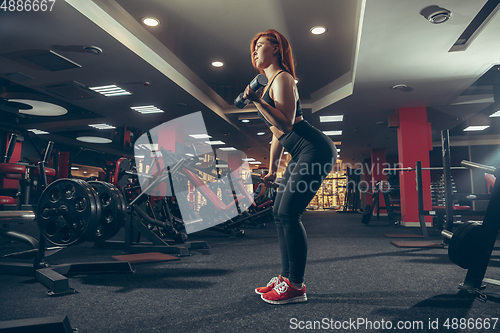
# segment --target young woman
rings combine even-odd
[[[304,283],[304,276],[307,254],[307,240],[306,233],[301,221],[302,213],[315,195],[325,178],[332,169],[337,157],[336,147],[330,139],[303,119],[301,106],[295,80],[294,61],[291,48],[286,38],[274,29],[257,34],[251,42],[252,64],[261,74],[265,74],[269,81],[262,95],[255,93],[247,86],[243,96],[252,101],[257,108],[261,119],[266,123],[273,135],[270,151],[269,172],[263,179],[268,185],[275,180],[283,148],[287,150],[292,157],[282,177],[275,201],[273,213],[277,229],[282,261],[282,270],[280,275],[271,279],[266,286],[255,289],[264,301],[273,304],[282,304],[307,301],[306,290]]]

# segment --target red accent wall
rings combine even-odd
[[[70,156],[69,152],[68,152],[63,151],[58,153],[58,170],[57,174],[59,179],[62,178],[68,178],[69,176],[69,156]]]
[[[397,131],[398,139],[398,152],[400,167],[410,167],[415,168],[416,161],[422,161],[422,168],[429,167],[429,151],[432,150],[432,144],[431,127],[427,120],[427,107],[405,107],[398,110],[400,124]],[[415,171],[400,171],[401,201],[401,216],[403,224],[412,223],[418,223],[419,219],[418,214],[417,196],[415,176]],[[424,210],[431,210],[430,170],[422,170],[422,178],[424,205]],[[432,217],[428,216],[425,221],[432,223]]]

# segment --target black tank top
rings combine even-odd
[[[274,100],[270,98],[269,91],[273,82],[278,75],[286,71],[280,71],[273,79],[266,92],[262,98],[265,101],[274,108],[275,108],[275,104]],[[302,116],[302,111],[301,107],[300,100],[297,100],[296,111],[296,113],[295,117]],[[273,126],[262,114],[259,110],[258,112],[259,116],[262,121],[269,127]]]

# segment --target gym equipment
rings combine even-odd
[[[186,158],[161,148],[162,156],[166,165],[170,165],[169,170],[171,177],[176,179],[176,183],[183,183],[187,184],[188,181],[195,186],[196,190],[207,200],[207,204],[201,207],[199,213],[199,218],[189,223],[202,223],[206,225],[211,225],[210,230],[228,234],[233,238],[244,234],[244,230],[239,229],[243,223],[253,223],[257,220],[272,213],[272,207],[268,205],[260,207],[261,210],[256,206],[252,196],[245,188],[242,179],[235,178],[230,169],[223,169],[217,168],[214,160],[211,166],[202,168],[196,164],[198,158]],[[228,202],[221,200],[213,190],[208,186],[204,182],[199,176],[199,172],[212,176],[222,183],[225,178],[228,183],[225,188],[231,188],[232,196],[227,196]],[[217,186],[217,181],[209,184],[210,185]],[[225,219],[225,222],[221,223],[221,219]],[[246,206],[246,210],[241,208]],[[211,217],[217,217],[215,220]]]
[[[249,85],[251,89],[255,92],[259,91],[268,84],[268,80],[266,76],[263,74],[258,74],[250,83]],[[243,98],[243,92],[238,95],[238,96],[234,101],[234,105],[241,109],[245,107],[246,105],[250,103],[250,100],[246,99]]]
[[[443,167],[438,167],[422,168],[421,162],[417,160],[415,168],[408,167],[404,168],[384,168],[384,171],[415,171],[416,175],[418,207],[420,225],[422,230],[422,235],[427,238],[427,231],[424,216],[430,216],[437,217],[438,221],[438,225],[444,225],[447,230],[452,232],[454,224],[453,219],[454,215],[469,216],[484,216],[485,211],[470,210],[470,206],[456,206],[452,204],[454,198],[462,200],[489,200],[489,195],[460,193],[454,194],[453,192],[451,178],[451,170],[467,170],[468,168],[464,165],[457,167],[450,166],[450,153],[449,130],[444,130],[441,132],[443,161]],[[424,210],[422,188],[423,190],[422,179],[422,170],[442,170],[444,181],[444,203],[450,203],[443,206],[432,206],[432,210]],[[447,243],[449,239],[445,238],[444,242]],[[441,222],[444,218],[445,222]]]
[[[347,166],[346,171],[346,177],[347,181],[346,188],[346,193],[344,202],[343,209],[338,211],[340,213],[358,213],[360,202],[360,193],[359,191],[360,175],[355,173],[357,172]]]
[[[389,226],[394,225],[398,219],[397,212],[393,209],[392,200],[390,193],[393,189],[389,183],[380,181],[377,181],[373,187],[372,198],[372,204],[366,206],[363,212],[362,221],[363,224],[368,225],[370,221],[374,210],[376,206],[377,210],[377,220],[379,220],[380,214],[380,209],[385,209],[387,212],[389,222]],[[380,193],[381,191],[385,202],[385,206],[380,206]]]
[[[105,229],[101,224],[101,200],[98,194],[92,186],[82,180],[70,179],[62,179],[52,182],[47,188],[44,165],[53,143],[49,143],[49,147],[46,152],[44,161],[40,162],[40,187],[45,188],[36,207],[36,218],[40,231],[38,241],[30,236],[9,231],[1,234],[30,244],[34,251],[28,251],[35,256],[33,264],[4,262],[0,264],[1,273],[15,275],[32,276],[49,289],[48,296],[58,296],[76,292],[69,287],[67,276],[75,275],[102,273],[133,273],[129,262],[108,262],[64,264],[51,266],[44,262],[45,257],[54,253],[52,249],[46,249],[46,240],[56,245],[67,246],[80,243],[89,239],[104,237],[100,232]],[[7,212],[6,218],[21,221],[32,218],[34,212],[20,211]]]
[[[8,146],[3,161],[5,163],[0,163],[0,173],[7,178],[19,180],[20,184],[18,192],[16,196],[17,198],[16,210],[5,210],[0,212],[0,220],[3,224],[16,223],[29,223],[35,221],[35,215],[33,210],[20,210],[30,207],[28,204],[29,192],[29,171],[31,166],[20,164],[9,163],[11,159],[17,140],[18,135],[13,133],[10,137]],[[0,236],[24,243],[30,246],[30,253],[35,253],[39,245],[38,241],[35,238],[25,234],[0,227]],[[49,141],[46,149],[46,153],[44,158],[38,165],[41,178],[41,186],[46,186],[46,181],[45,172],[52,169],[44,168],[53,146],[53,142]],[[14,198],[6,196],[0,196],[0,202],[4,207],[8,205],[14,205]],[[4,268],[8,274],[8,268],[0,264],[0,268]]]
[[[78,332],[78,329],[72,329],[69,320],[67,316],[50,316],[52,317],[31,318],[6,321],[0,321],[0,332],[5,333],[28,333],[32,332],[43,333],[73,333]]]
[[[173,213],[176,204],[174,196],[168,196],[154,203],[147,190],[142,190],[138,180],[138,174],[130,159],[123,157],[116,162],[113,183],[114,187],[118,189],[124,200],[126,209],[125,228],[125,241],[112,241],[106,237],[102,237],[96,241],[95,247],[107,247],[124,248],[125,252],[133,253],[156,252],[175,254],[179,256],[189,256],[189,249],[209,249],[208,243],[204,241],[187,241],[187,236],[181,219]],[[149,187],[153,188],[164,182],[168,182],[168,171],[156,177],[141,174],[150,178]],[[141,236],[145,237],[150,242],[141,242]],[[173,238],[172,242],[164,238]],[[115,211],[119,214],[119,208]]]
[[[106,240],[110,239],[116,235],[124,224],[126,216],[126,204],[122,194],[115,186],[109,183],[100,181],[89,181],[88,183],[97,193],[101,208],[101,214],[96,231],[89,236],[88,240],[94,242]]]
[[[460,227],[453,233],[448,230],[443,230],[442,235],[450,240],[448,250],[448,254],[451,261],[461,267],[468,270],[464,283],[460,284],[459,288],[474,294],[480,294],[479,290],[485,288],[482,282],[500,285],[500,281],[484,278],[498,234],[500,230],[500,202],[500,182],[495,182],[482,224],[470,223],[466,223]],[[462,161],[462,165],[468,168],[473,168],[488,171],[494,171],[496,176],[498,177],[500,170],[493,167],[467,161]]]
[[[38,226],[41,233],[48,241],[55,245],[66,246],[77,244],[87,241],[91,236],[96,234],[101,217],[101,207],[97,193],[89,184],[82,180],[76,179],[59,179],[50,184],[40,197],[36,213]]]

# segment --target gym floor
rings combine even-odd
[[[306,279],[308,302],[278,306],[264,303],[254,291],[255,287],[265,285],[270,278],[280,273],[280,259],[275,227],[272,223],[263,228],[244,226],[245,235],[237,239],[231,239],[226,235],[209,231],[203,231],[190,236],[190,240],[206,240],[211,247],[209,251],[192,251],[193,255],[174,261],[133,264],[134,274],[90,275],[70,278],[69,283],[79,293],[57,297],[48,297],[46,288],[31,277],[0,275],[0,321],[60,315],[68,316],[71,326],[85,332],[285,332],[317,327],[317,331],[327,328],[341,332],[362,331],[476,332],[481,330],[460,329],[460,322],[455,320],[495,318],[500,317],[500,286],[489,285],[484,292],[490,295],[486,302],[460,294],[457,288],[464,278],[467,271],[449,262],[446,249],[412,249],[395,247],[385,233],[419,233],[419,228],[411,229],[388,225],[387,218],[372,220],[368,226],[361,224],[361,214],[343,214],[332,211],[305,211],[303,220],[309,239],[309,252]],[[48,263],[57,264],[76,262],[111,261],[111,256],[125,253],[116,249],[95,249],[90,242],[69,247],[46,259]],[[495,250],[485,277],[500,280],[500,255]],[[0,255],[22,250],[23,246],[0,238]],[[11,225],[12,229],[36,235],[36,225]],[[437,231],[431,230],[431,241],[442,242]],[[500,321],[494,330],[491,326],[489,331],[500,331]],[[115,238],[123,240],[123,234],[118,234]]]

